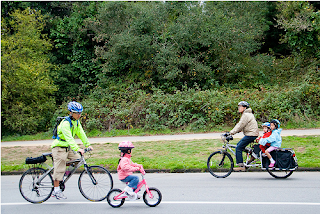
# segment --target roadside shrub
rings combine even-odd
[[[136,88],[134,84],[126,87],[122,86],[103,89],[98,88],[86,99],[81,102],[84,107],[84,113],[81,119],[84,128],[90,131],[95,130],[106,131],[132,129],[137,128],[147,130],[186,129],[187,128],[192,131],[199,130],[208,130],[212,127],[225,124],[233,126],[237,123],[241,115],[237,111],[237,105],[239,101],[244,100],[248,101],[256,116],[258,124],[276,118],[280,120],[283,125],[290,121],[316,120],[320,116],[319,103],[320,86],[315,84],[304,83],[298,86],[293,86],[289,88],[282,88],[278,86],[268,88],[252,89],[235,89],[223,88],[212,90],[202,90],[198,87],[192,88],[185,87],[181,90],[177,90],[171,94],[165,92],[157,88],[152,88],[149,93],[140,89]],[[54,115],[58,115],[65,111],[61,108]]]

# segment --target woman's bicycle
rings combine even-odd
[[[126,194],[126,192],[119,189],[113,189],[108,193],[107,198],[109,205],[115,208],[121,207],[124,203],[126,199],[131,200],[136,200],[137,198],[137,194],[145,184],[146,189],[143,195],[143,199],[146,205],[153,207],[157,206],[161,202],[162,198],[162,194],[161,193],[157,188],[151,187],[149,188],[144,177],[145,173],[144,169],[142,167],[140,170],[142,178],[142,179],[138,184],[133,196]]]
[[[21,194],[24,199],[32,203],[40,203],[44,202],[50,198],[54,189],[52,174],[54,167],[54,162],[52,167],[45,163],[48,156],[53,160],[52,153],[45,153],[41,156],[36,158],[27,158],[26,161],[27,164],[32,164],[32,167],[22,174],[19,184],[19,189]],[[84,157],[80,152],[81,158],[74,160],[68,161],[67,165],[71,166],[72,170],[70,171],[67,170],[64,177],[62,182],[60,182],[60,188],[63,192],[65,189],[65,184],[76,171],[80,166],[84,165],[84,170],[80,174],[78,182],[78,187],[82,195],[87,199],[91,201],[100,201],[104,200],[107,196],[108,192],[113,188],[113,181],[112,177],[110,173],[106,168],[99,166],[88,166]],[[86,149],[85,148],[85,153],[91,150]],[[43,167],[48,169],[41,168]]]
[[[269,174],[275,178],[286,178],[290,176],[298,167],[297,159],[294,151],[290,148],[280,148],[270,153],[276,162],[275,168],[268,168],[270,163],[268,157],[263,157],[262,153],[257,145],[252,142],[248,147],[246,147],[244,152],[246,153],[244,162],[244,166],[248,169],[252,167],[257,167],[267,171]],[[235,151],[236,145],[229,144],[229,141],[233,140],[233,137],[229,133],[221,134],[221,138],[224,144],[223,149],[214,152],[208,157],[207,164],[208,171],[216,178],[223,178],[227,177],[232,173],[234,165],[233,159],[231,155],[236,156]],[[255,158],[252,162],[252,155]]]

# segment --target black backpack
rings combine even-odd
[[[57,128],[61,122],[65,119],[65,120],[69,121],[70,125],[70,128],[72,128],[73,124],[72,125],[71,118],[68,116],[64,117],[57,117],[55,126],[53,130],[53,134],[52,139],[56,139],[64,141],[66,140],[62,140],[58,135],[57,132]]]

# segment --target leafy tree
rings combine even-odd
[[[56,89],[51,80],[48,73],[51,66],[48,56],[48,52],[51,48],[50,42],[45,35],[41,34],[45,24],[41,12],[27,8],[25,11],[17,10],[10,14],[11,18],[10,23],[2,22],[1,55],[1,81],[2,85],[1,100],[2,107],[1,111],[2,127],[2,134],[10,132],[22,134],[30,133],[34,133],[40,130],[44,130],[55,108],[55,103],[52,94]],[[13,29],[7,29],[9,24]]]
[[[50,32],[50,37],[54,43],[51,60],[56,66],[51,75],[59,89],[56,94],[57,101],[60,103],[69,97],[75,97],[75,96],[88,93],[96,85],[97,79],[97,75],[100,69],[99,64],[93,61],[94,55],[94,44],[90,35],[90,32],[85,28],[83,23],[86,18],[91,17],[96,13],[98,2],[74,2],[69,15],[52,20]]]
[[[279,14],[276,17],[278,27],[283,29],[286,31],[281,40],[282,43],[287,43],[295,53],[299,55],[301,54],[307,57],[314,56],[318,58],[320,57],[320,16],[319,11],[316,11],[314,7],[308,2],[300,1],[302,2],[289,1],[291,2],[278,2],[277,9],[279,10]]]
[[[87,21],[87,26],[95,32],[95,40],[98,44],[96,50],[97,58],[103,61],[104,73],[101,77],[102,81],[112,76],[133,76],[136,80],[145,82],[149,87],[153,85],[168,91],[179,89],[185,84],[189,87],[199,86],[206,88],[215,87],[219,84],[245,82],[243,86],[250,87],[252,81],[265,78],[272,61],[272,57],[265,55],[250,57],[260,49],[263,34],[268,28],[265,20],[260,17],[265,17],[267,9],[267,4],[263,2],[207,2],[203,4],[199,2],[139,2],[135,3],[119,2],[104,2],[99,9],[96,17]],[[258,66],[251,66],[253,61],[258,62]]]

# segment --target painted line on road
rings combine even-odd
[[[294,206],[292,205],[299,206],[320,206],[320,203],[306,202],[233,202],[213,201],[162,201],[161,204],[215,204],[220,205],[218,204],[238,205],[287,205]],[[44,204],[54,205],[57,204],[96,204],[107,204],[107,202],[79,202],[62,202],[58,201],[60,202],[44,202]],[[27,205],[32,205],[32,203],[24,202],[20,203],[1,203],[1,206],[8,206]],[[141,201],[139,201],[127,201],[124,203],[145,203]]]

